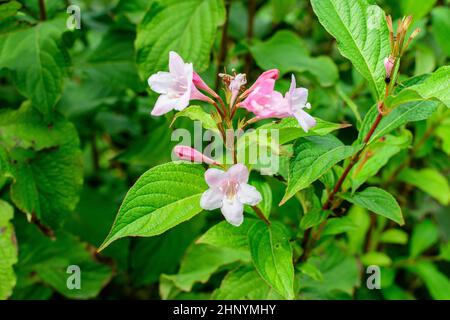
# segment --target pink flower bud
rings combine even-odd
[[[193,82],[196,88],[204,91],[210,94],[214,97],[216,97],[218,96],[216,92],[210,88],[198,74],[194,70],[193,75]]]
[[[395,61],[393,58],[389,57],[388,57],[384,59],[384,64],[386,72],[386,78],[390,78],[391,76]]]
[[[219,163],[211,159],[203,154],[197,150],[188,146],[183,146],[179,145],[174,148],[173,152],[179,159],[193,162],[210,164],[219,165]]]

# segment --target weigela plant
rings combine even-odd
[[[304,88],[296,88],[296,82],[293,74],[290,89],[284,96],[279,92],[275,90],[275,82],[279,76],[279,70],[269,70],[260,75],[253,85],[249,89],[244,89],[247,82],[245,74],[220,74],[224,85],[226,100],[222,99],[219,94],[212,90],[193,69],[193,65],[185,62],[176,52],[169,52],[169,72],[160,71],[150,76],[148,82],[151,89],[160,95],[152,111],[152,115],[158,116],[174,110],[181,111],[188,107],[190,100],[199,100],[209,103],[215,107],[217,112],[215,116],[218,120],[224,143],[229,146],[225,129],[233,129],[232,122],[238,108],[243,108],[252,113],[255,117],[247,121],[242,127],[249,123],[254,123],[261,119],[295,117],[305,132],[316,125],[316,120],[302,109],[306,108],[310,109],[311,105],[307,102],[308,90]],[[262,197],[255,187],[247,184],[249,177],[249,170],[242,164],[236,163],[225,172],[212,167],[205,172],[205,179],[210,188],[203,193],[200,204],[203,209],[208,210],[220,209],[226,220],[233,225],[240,226],[243,221],[244,204],[255,206],[261,201]],[[174,152],[179,159],[225,167],[219,163],[209,158],[197,150],[184,146],[176,146]],[[255,209],[263,220],[267,221],[257,208]],[[236,145],[231,148],[236,152]],[[236,144],[233,137],[232,144]]]

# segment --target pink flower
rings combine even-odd
[[[386,72],[386,78],[390,78],[392,73],[392,72],[395,62],[394,58],[388,57],[384,59],[384,64]]]
[[[179,159],[193,162],[210,164],[218,165],[219,163],[208,157],[203,154],[197,150],[188,146],[184,146],[180,145],[175,147],[173,151],[174,153]]]
[[[242,164],[235,164],[226,172],[214,168],[208,169],[205,173],[205,179],[210,188],[202,194],[200,205],[204,210],[212,210],[220,208],[223,215],[228,222],[235,226],[240,226],[243,221],[243,217],[244,203],[253,206],[258,204],[262,199],[261,195],[256,188],[248,184],[249,173],[247,168]]]
[[[262,73],[255,82],[248,90],[249,91],[253,91],[256,87],[264,85],[265,82],[269,81],[270,84],[271,80],[273,80],[274,81],[278,79],[279,75],[279,70],[277,69],[271,69]]]
[[[150,76],[148,80],[148,83],[152,90],[162,95],[160,95],[151,113],[153,116],[159,116],[169,112],[174,109],[180,111],[188,106],[190,100],[201,100],[210,102],[210,99],[201,93],[193,84],[193,67],[192,63],[184,63],[183,59],[176,53],[172,51],[169,54],[169,72],[159,72]]]
[[[302,109],[306,108],[310,110],[311,106],[307,101],[308,95],[308,90],[304,88],[296,88],[296,83],[294,75],[292,75],[291,85],[289,90],[283,98],[282,94],[274,90],[275,80],[271,79],[266,79],[259,84],[240,105],[256,115],[258,119],[273,118],[281,118],[294,117],[298,120],[299,124],[303,129],[306,132],[316,124],[316,120]]]

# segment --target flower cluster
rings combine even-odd
[[[285,95],[275,90],[275,83],[279,76],[279,71],[274,69],[263,72],[250,88],[246,89],[247,79],[246,74],[219,74],[224,85],[226,96],[225,102],[220,95],[210,88],[194,70],[192,63],[185,63],[181,57],[175,52],[169,52],[169,72],[158,72],[149,77],[148,82],[151,89],[160,95],[151,113],[155,116],[160,116],[174,110],[180,111],[188,107],[190,100],[198,100],[206,102],[214,106],[216,110],[214,118],[219,120],[218,127],[225,142],[225,133],[224,128],[233,129],[233,121],[237,108],[243,108],[256,116],[244,123],[241,127],[262,119],[295,117],[302,128],[306,132],[316,124],[315,119],[303,110],[312,108],[308,101],[308,90],[304,88],[297,88],[294,75],[292,75],[290,89]],[[208,210],[220,209],[226,220],[237,227],[243,222],[243,215],[244,205],[256,206],[262,199],[261,195],[256,188],[248,184],[249,172],[245,165],[236,163],[236,155],[234,165],[227,169],[224,165],[206,156],[199,151],[187,146],[176,146],[174,152],[179,159],[221,167],[224,171],[217,168],[209,168],[205,173],[205,179],[209,187],[202,196],[200,204],[203,209]]]

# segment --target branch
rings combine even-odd
[[[252,206],[252,208],[254,211],[258,216],[261,220],[263,220],[269,227],[271,224],[271,223],[265,216],[260,209],[256,206]]]
[[[41,21],[45,21],[47,19],[46,15],[45,2],[44,0],[39,0],[40,19]]]
[[[225,61],[227,56],[228,46],[228,29],[230,10],[231,0],[227,0],[225,4],[226,16],[225,21],[223,27],[221,42],[220,46],[220,50],[218,58],[217,73],[221,72],[225,65]],[[220,82],[220,78],[221,77],[217,76],[215,86],[215,91],[218,91]]]

